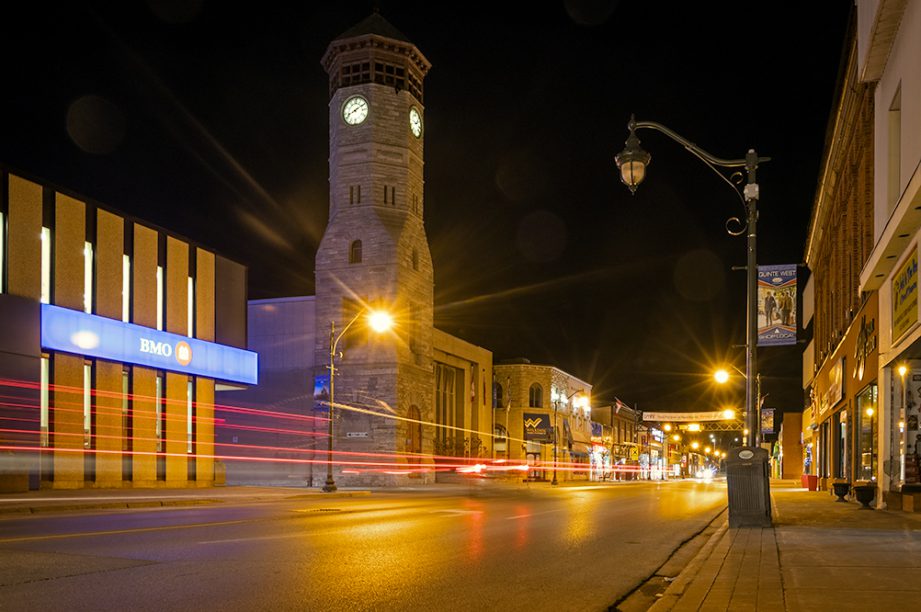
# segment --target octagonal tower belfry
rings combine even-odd
[[[347,465],[353,453],[381,453],[383,461],[395,454],[408,465],[432,460],[432,432],[411,428],[412,421],[433,422],[433,266],[423,223],[423,180],[425,124],[422,82],[431,65],[411,41],[376,12],[331,42],[321,61],[329,77],[329,220],[316,256],[316,374],[328,374],[331,321],[337,336],[364,308],[382,308],[394,313],[395,328],[379,336],[367,329],[361,316],[339,341],[335,380],[334,476],[339,485],[392,484],[405,476]],[[314,484],[326,477],[324,470],[314,467]],[[325,448],[324,439],[319,437],[316,448]]]

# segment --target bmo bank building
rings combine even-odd
[[[221,466],[215,460],[215,424],[222,420],[214,401],[215,391],[257,384],[257,354],[246,349],[246,268],[191,241],[83,198],[0,167],[0,493],[45,488],[126,487],[207,487],[221,481]]]

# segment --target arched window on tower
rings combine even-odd
[[[529,393],[529,406],[538,408],[542,407],[542,387],[538,383],[534,383],[530,386]]]
[[[350,247],[349,256],[349,263],[351,264],[362,263],[362,244],[361,240],[356,240],[351,243]]]

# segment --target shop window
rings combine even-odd
[[[857,397],[857,405],[860,427],[858,436],[859,464],[857,468],[857,480],[870,481],[876,481],[878,462],[877,440],[878,422],[878,389],[876,384],[872,384]]]
[[[529,406],[538,408],[543,407],[542,394],[542,387],[537,383],[535,383],[530,386],[529,391]]]

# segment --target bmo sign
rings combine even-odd
[[[69,353],[234,382],[255,385],[258,381],[258,355],[254,352],[136,325],[47,304],[42,304],[41,344],[44,349]]]
[[[176,360],[180,365],[185,366],[189,365],[192,360],[192,351],[190,345],[184,341],[177,342],[174,349],[173,345],[167,342],[160,342],[156,340],[148,338],[140,338],[140,352],[169,358],[174,355]]]

